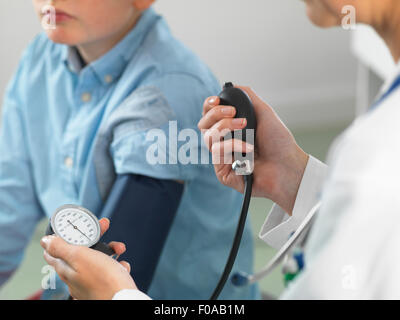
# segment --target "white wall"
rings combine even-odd
[[[260,95],[270,102],[290,127],[319,126],[345,121],[353,116],[353,109],[356,71],[355,62],[350,53],[349,32],[339,29],[326,31],[317,29],[308,22],[304,12],[304,5],[301,1],[271,0],[158,0],[155,8],[166,16],[174,33],[198,54],[214,71],[221,82],[228,81],[253,86]],[[22,49],[39,29],[39,23],[34,15],[30,1],[24,0],[0,0],[0,93],[1,93],[17,62]]]
[[[34,13],[31,1],[27,0],[0,0],[0,94],[2,98],[5,87],[15,69],[22,51],[28,43],[40,29],[40,25]]]

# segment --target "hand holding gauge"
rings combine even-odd
[[[98,220],[89,210],[73,205],[69,205],[58,208],[52,216],[45,236],[41,240],[41,246],[45,249],[44,258],[48,264],[52,266],[60,277],[66,283],[72,298],[80,300],[97,299],[112,299],[115,294],[124,289],[137,289],[136,285],[130,274],[130,264],[125,261],[117,261],[112,254],[118,257],[126,251],[125,245],[120,242],[112,242],[108,244],[99,241],[100,237],[107,231],[110,225],[108,219]]]
[[[46,231],[46,235],[51,235],[55,234],[61,238],[69,244],[85,246],[102,252],[110,256],[115,254],[114,250],[111,247],[104,243],[99,241],[101,234],[100,226],[97,217],[87,209],[74,205],[64,205],[56,210],[50,220],[50,222]]]

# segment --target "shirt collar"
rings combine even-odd
[[[71,71],[78,73],[85,68],[91,68],[104,85],[108,85],[120,77],[127,65],[139,48],[144,38],[159,17],[151,7],[143,13],[135,27],[113,48],[111,50],[101,57],[87,66],[83,67],[80,57],[75,47],[64,46],[63,57],[63,61]]]
[[[383,85],[380,90],[378,98],[382,96],[386,93],[397,78],[399,77],[400,73],[400,61],[399,61],[396,66],[393,72],[385,81]]]

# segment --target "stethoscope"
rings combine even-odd
[[[301,237],[306,230],[310,227],[314,217],[316,213],[319,209],[321,205],[321,200],[310,210],[306,217],[298,228],[291,236],[288,241],[284,244],[272,259],[259,271],[251,275],[247,274],[243,272],[239,272],[232,275],[231,280],[232,284],[239,287],[253,284],[268,276],[272,271],[276,269],[287,255],[292,248],[300,241]]]

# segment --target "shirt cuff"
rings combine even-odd
[[[144,293],[138,290],[132,289],[125,289],[120,291],[115,294],[112,300],[152,300],[151,298]]]
[[[286,243],[292,233],[295,232],[309,212],[319,200],[319,195],[327,173],[328,166],[312,156],[310,156],[298,191],[293,210],[292,216],[289,216],[285,211],[275,204],[263,225],[260,232],[259,237],[269,245],[274,248],[279,249]]]

